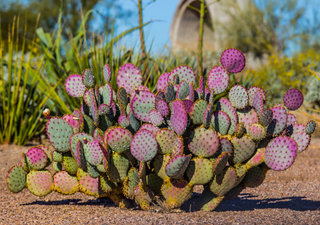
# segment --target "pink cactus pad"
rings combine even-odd
[[[310,136],[305,133],[306,132],[296,132],[291,135],[291,137],[294,141],[295,140],[298,146],[298,153],[299,153],[305,150],[308,146],[310,142]]]
[[[166,88],[168,84],[169,75],[170,75],[169,73],[165,73],[161,75],[158,80],[157,85],[157,89],[158,93],[160,91],[165,91]]]
[[[102,96],[103,100],[103,103],[109,106],[110,106],[113,100],[113,99],[116,95],[113,94],[113,90],[111,86],[111,84],[107,83],[106,85],[102,86],[99,88],[99,92]]]
[[[231,48],[230,49],[226,49],[221,55],[220,60],[222,66],[228,71],[232,73],[237,73],[241,72],[244,68],[246,63],[245,57],[242,52],[237,49]]]
[[[126,117],[126,115],[120,115],[118,119],[118,122],[121,127],[125,128],[129,126],[130,125],[130,121],[129,118]]]
[[[88,139],[87,140],[87,141],[91,141],[93,140],[92,136],[89,135],[85,133],[75,133],[77,134],[73,134],[70,138],[69,143],[70,148],[71,146],[71,153],[75,159],[76,158],[78,157],[77,151],[77,147],[78,141],[82,141],[80,142],[84,143],[84,138]]]
[[[212,117],[210,126],[213,128],[222,135],[226,135],[229,129],[231,122],[229,117],[225,112],[221,111],[216,111]]]
[[[66,171],[61,171],[53,175],[54,183],[54,190],[60,193],[69,195],[73,194],[79,190],[79,186],[77,178],[74,176],[69,175]]]
[[[205,93],[204,93],[206,97],[209,93],[210,95],[210,90],[209,89],[205,87]],[[202,93],[201,89],[202,90],[201,88],[197,88],[196,91],[197,92],[199,96],[202,95],[201,91]]]
[[[168,116],[170,111],[169,112],[169,108],[165,100],[159,100],[156,104],[156,108],[163,117]]]
[[[102,130],[100,128],[96,128],[93,133],[93,135],[94,139],[99,140],[103,145],[104,143],[103,139],[103,135],[104,135]]]
[[[82,115],[79,109],[75,109],[73,113],[72,114],[74,117],[78,119],[79,125],[81,130],[83,130],[84,126],[84,120]]]
[[[109,129],[105,132],[104,139],[105,141],[112,150],[118,153],[121,153],[129,149],[132,138],[133,137],[130,131],[126,129],[119,127],[114,127],[115,126],[108,128]]]
[[[284,170],[291,166],[296,156],[298,148],[297,144],[292,138],[284,136],[279,136],[270,141],[266,149],[264,160],[265,162],[268,167],[274,170]]]
[[[233,146],[230,140],[226,138],[222,138],[220,139],[219,152],[227,152],[231,154],[233,151]]]
[[[297,123],[297,119],[296,118],[293,114],[289,113],[287,115],[287,126],[292,125],[295,123]]]
[[[265,149],[266,148],[259,148],[253,157],[246,163],[246,167],[249,169],[260,164],[264,161]]]
[[[257,91],[256,92],[254,98],[252,102],[252,106],[256,111],[259,117],[261,117],[264,112],[263,97],[263,95],[261,91],[259,90]]]
[[[283,100],[284,104],[289,110],[297,110],[302,104],[304,99],[302,94],[300,90],[296,89],[291,89],[285,93]]]
[[[193,82],[189,84],[189,100],[193,102],[194,102],[194,89]]]
[[[101,189],[99,178],[93,178],[87,173],[81,170],[78,170],[77,176],[79,181],[79,189],[84,193],[95,197],[99,197],[106,196],[106,193]]]
[[[26,183],[27,187],[31,193],[37,196],[44,196],[50,193],[52,190],[53,179],[51,173],[48,171],[29,171],[31,172],[27,174],[27,181]]]
[[[268,127],[267,133],[270,135],[275,135],[279,134],[283,131],[286,126],[287,120],[287,115],[286,110],[285,108],[281,106],[271,108],[272,112],[273,110],[273,120]]]
[[[184,81],[181,81],[178,87],[176,95],[176,99],[180,99],[182,100],[186,98],[187,97],[188,97],[190,89],[189,85],[186,81],[182,80]]]
[[[306,126],[302,124],[295,123],[292,125],[293,131],[293,133],[300,132],[304,132],[306,128]]]
[[[256,123],[259,121],[258,116],[256,112],[252,107],[252,109],[248,108],[247,109],[241,110],[240,110],[237,112],[239,120],[239,123],[243,123],[246,129],[248,130],[251,125],[251,124]]]
[[[84,94],[86,90],[86,88],[82,81],[82,76],[77,74],[73,74],[75,75],[71,75],[66,79],[65,86],[66,90],[69,95],[75,97],[83,97]]]
[[[172,127],[174,130],[178,135],[182,135],[185,131],[187,126],[188,119],[187,118],[187,113],[184,105],[182,101],[180,100],[175,100],[174,102],[173,100],[172,106],[171,119],[170,119]]]
[[[35,170],[40,170],[44,168],[45,168],[46,164],[47,164],[48,160],[46,153],[41,149],[36,147],[32,147],[34,148],[29,149],[27,153],[26,152],[26,157],[29,168]]]
[[[103,72],[104,78],[106,83],[110,83],[111,77],[111,70],[109,65],[107,64],[105,64],[103,68]]]
[[[106,104],[100,104],[98,108],[98,114],[101,115],[105,115],[109,113],[110,111],[110,106],[109,106]]]
[[[262,140],[266,135],[266,131],[265,127],[260,124],[256,123],[255,123],[251,125],[247,131],[248,135],[250,136],[252,140]]]
[[[199,127],[195,129],[195,133],[193,138],[191,142],[188,146],[191,152],[198,156],[203,157],[208,157],[212,156],[217,152],[219,145],[219,140],[217,136],[217,134],[212,128],[206,129],[203,127]]]
[[[238,117],[235,108],[233,108],[230,102],[225,98],[221,98],[218,103],[217,108],[217,110],[220,110],[224,112],[229,116],[230,120],[230,127],[228,131],[228,134],[232,135],[234,132],[238,121]]]
[[[187,113],[189,114],[191,111],[193,103],[193,101],[185,99],[186,100],[183,100],[184,105]]]
[[[219,66],[214,66],[210,71],[208,75],[208,80],[207,80],[210,91],[214,91],[214,94],[217,95],[224,92],[228,86],[229,82],[229,76],[227,72],[223,67]]]
[[[173,81],[174,75],[178,74],[180,82],[183,80],[190,84],[191,82],[195,83],[195,76],[194,72],[190,67],[186,66],[178,66],[171,71],[168,79],[170,80],[168,81],[174,83],[174,79]]]
[[[137,67],[132,64],[128,63],[126,63],[120,68],[117,77],[117,81],[118,87],[123,87],[128,92],[126,93],[131,93],[138,87],[142,84],[142,80],[143,78],[141,74],[141,72]]]
[[[147,123],[143,124],[140,128],[140,129],[144,129],[149,131],[154,135],[156,135],[157,132],[160,131],[160,128],[157,127],[151,124]]]
[[[229,99],[230,102],[232,106],[238,109],[242,109],[246,107],[248,104],[248,94],[246,90],[243,86],[239,85],[234,85],[230,90],[228,95]]]
[[[168,177],[175,179],[183,178],[182,177],[192,157],[191,153],[190,155],[187,156],[183,155],[178,155],[172,158],[168,163],[165,168],[165,171]]]
[[[151,123],[155,126],[161,126],[161,124],[162,124],[164,120],[160,112],[154,109],[152,110],[150,110],[149,115],[149,119]]]
[[[146,91],[139,91],[139,94],[136,94],[131,103],[132,104],[130,104],[135,117],[140,120],[145,122],[149,122],[149,114],[150,110],[155,109],[155,96],[153,93]]]
[[[156,133],[156,139],[160,147],[158,151],[159,151],[160,154],[170,154],[172,151],[173,144],[176,137],[176,135],[174,131],[166,128],[164,128],[162,129]]]
[[[249,103],[250,106],[252,106],[252,104],[255,94],[257,91],[261,91],[263,97],[263,101],[267,100],[266,99],[266,95],[263,89],[258,87],[252,87],[248,89]]]
[[[84,152],[86,160],[92,165],[96,166],[102,163],[102,158],[103,160],[104,155],[100,146],[100,142],[98,140],[94,140],[92,141],[91,141],[86,144],[84,144]]]
[[[75,117],[76,116],[69,114],[67,114],[63,116],[62,119],[69,123],[69,125],[73,128],[74,132],[75,133],[79,132],[80,128],[80,124],[79,119]]]
[[[184,147],[183,138],[180,136],[176,136],[176,138],[175,138],[173,143],[171,157],[173,158],[178,155],[182,155],[183,153]]]
[[[157,141],[155,137],[150,131],[142,129],[137,132],[134,136],[131,142],[131,145],[130,150],[132,155],[137,159],[142,162],[144,162],[149,161],[153,159],[157,153]]]

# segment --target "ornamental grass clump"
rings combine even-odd
[[[196,204],[199,209],[206,211],[213,211],[222,200],[232,199],[240,194],[242,190],[259,186],[265,178],[269,169],[281,171],[290,167],[299,153],[306,149],[310,141],[310,135],[315,131],[315,122],[311,121],[306,125],[298,124],[296,118],[289,110],[296,110],[303,104],[303,96],[298,89],[290,89],[283,98],[283,104],[278,104],[269,109],[264,107],[266,96],[264,90],[258,87],[252,87],[247,90],[242,85],[229,85],[229,74],[241,72],[245,66],[245,56],[236,49],[228,49],[221,54],[221,65],[211,68],[206,81],[201,76],[196,89],[196,79],[194,71],[186,66],[181,66],[159,76],[156,95],[141,83],[143,79],[140,71],[133,64],[123,64],[117,75],[118,92],[114,91],[110,83],[111,75],[109,66],[105,65],[103,69],[105,85],[98,87],[94,82],[94,74],[89,70],[85,70],[82,75],[75,74],[68,77],[65,84],[66,90],[70,96],[81,99],[81,108],[61,117],[51,117],[49,110],[44,113],[47,119],[46,130],[53,149],[42,146],[33,147],[21,157],[21,162],[11,168],[7,175],[7,183],[10,191],[17,193],[25,187],[36,196],[44,196],[53,191],[70,195],[79,191],[95,197],[107,197],[123,208],[128,207],[135,202],[144,210],[152,209],[155,199],[164,198],[162,206],[167,210],[178,208],[191,197],[195,185],[204,185],[204,191]],[[45,168],[51,164],[56,172],[52,174]]]

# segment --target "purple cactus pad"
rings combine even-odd
[[[229,72],[233,73],[237,73],[241,72],[244,68],[246,63],[245,57],[242,52],[237,49],[231,48],[230,49],[226,49],[221,55],[220,60],[222,66]]]
[[[208,75],[208,80],[207,80],[210,91],[214,91],[214,94],[217,95],[225,91],[228,86],[229,82],[229,76],[227,72],[223,67],[219,66],[214,66],[210,71]]]
[[[186,66],[178,66],[171,71],[168,79],[170,83],[171,82],[174,83],[174,81],[173,79],[176,74],[179,76],[180,83],[183,80],[190,84],[191,82],[195,83],[195,76],[194,72],[190,67]]]
[[[65,87],[67,92],[70,96],[77,97],[83,97],[84,94],[86,90],[86,88],[82,81],[82,76],[77,74],[73,74],[75,75],[70,75],[67,79],[65,83]]]
[[[119,87],[124,87],[127,93],[131,93],[142,84],[142,79],[141,71],[135,66],[133,64],[127,63],[128,64],[124,64],[119,70],[117,77],[117,83]]]
[[[165,91],[166,88],[168,84],[169,76],[171,74],[167,73],[165,73],[161,75],[158,80],[157,85],[157,89],[158,93],[160,91]]]
[[[302,104],[304,99],[302,94],[300,90],[296,89],[291,89],[285,93],[283,100],[284,104],[289,110],[297,110]]]
[[[174,130],[178,135],[182,135],[185,131],[187,126],[188,119],[187,118],[187,113],[184,105],[182,101],[180,100],[175,100],[172,104],[172,106],[171,119],[170,119],[172,127]]]
[[[134,136],[131,142],[131,146],[130,149],[132,155],[137,159],[142,162],[144,162],[152,160],[155,156],[157,152],[157,142],[155,137],[150,131],[142,129],[137,132]]]

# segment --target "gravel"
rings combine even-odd
[[[0,224],[93,224],[97,225],[104,224],[262,224],[320,224],[320,139],[314,139],[307,150],[299,154],[293,166],[282,172],[270,171],[262,185],[254,189],[246,188],[239,197],[221,203],[214,212],[208,212],[194,211],[191,204],[199,198],[199,194],[194,194],[189,207],[184,211],[167,213],[151,211],[143,211],[137,208],[124,210],[116,207],[112,201],[104,198],[98,199],[79,193],[70,196],[52,193],[45,197],[35,197],[26,189],[17,194],[10,193],[5,182],[5,175],[8,169],[20,160],[21,153],[26,152],[28,148],[10,145],[0,145]],[[195,191],[201,193],[202,187],[197,187]]]

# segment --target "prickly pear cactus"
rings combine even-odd
[[[166,199],[163,206],[170,210],[179,207],[191,197],[194,185],[205,185],[205,190],[197,204],[203,211],[213,211],[222,200],[234,198],[247,187],[256,187],[262,183],[269,169],[280,171],[289,168],[300,153],[306,149],[316,128],[315,121],[310,121],[307,125],[298,124],[294,115],[288,110],[297,110],[303,103],[302,93],[296,89],[288,90],[283,99],[283,104],[278,104],[269,109],[265,108],[266,95],[262,88],[256,87],[246,88],[240,85],[229,85],[229,73],[238,73],[245,68],[245,57],[238,49],[228,49],[221,54],[220,64],[211,69],[206,80],[202,77],[197,79],[192,69],[186,66],[181,66],[162,74],[157,83],[157,93],[153,93],[146,87],[142,86],[142,76],[140,70],[132,64],[125,64],[120,68],[116,79],[119,91],[113,90],[110,82],[113,75],[108,65],[104,65],[103,72],[105,84],[99,88],[94,82],[94,74],[88,69],[81,75],[73,74],[66,79],[65,87],[68,94],[81,100],[82,104],[81,108],[61,118],[51,117],[48,109],[44,112],[47,122],[47,135],[54,149],[50,150],[42,146],[33,147],[21,157],[21,162],[11,168],[6,177],[9,190],[14,193],[20,192],[25,187],[36,196],[44,196],[54,191],[64,194],[72,194],[79,191],[95,197],[108,197],[122,208],[128,206],[129,201],[140,206],[144,210],[150,209],[157,197]],[[51,164],[57,172],[52,174],[45,168]]]

